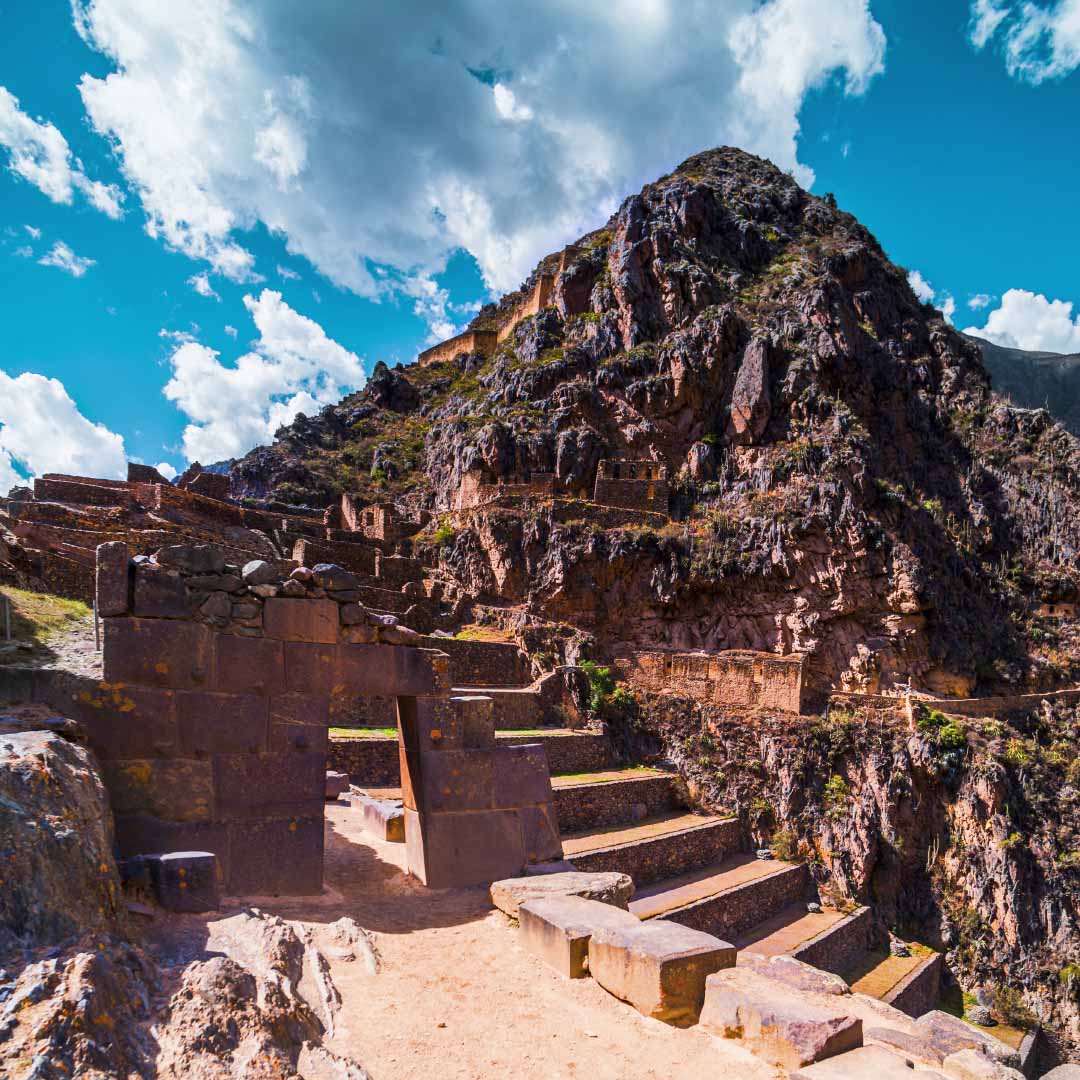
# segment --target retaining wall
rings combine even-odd
[[[939,995],[940,977],[944,959],[940,953],[935,953],[923,961],[881,998],[886,1003],[913,1017],[918,1017],[936,1007]]]
[[[797,948],[790,955],[819,969],[839,975],[851,969],[860,956],[869,948],[873,922],[870,908],[863,906],[842,920],[834,924]]]
[[[450,659],[450,677],[454,687],[527,687],[532,681],[528,657],[513,643],[489,642],[455,638],[425,637],[421,643],[422,647],[437,649],[446,653]]]

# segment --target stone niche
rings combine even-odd
[[[82,686],[73,696],[71,710],[99,757],[114,811],[118,843],[124,856],[187,850],[214,852],[224,892],[231,894],[312,894],[322,889],[324,792],[331,704],[340,696],[373,695],[396,699],[406,794],[409,870],[430,885],[473,884],[520,871],[528,862],[557,857],[559,850],[546,758],[541,746],[495,748],[491,699],[450,698],[449,658],[441,651],[416,647],[418,636],[400,628],[356,621],[364,614],[347,589],[318,596],[274,595],[292,570],[286,563],[279,584],[263,580],[248,593],[217,549],[200,546],[159,553],[165,565],[130,560],[127,545],[112,542],[97,549],[97,599],[104,621],[103,680]],[[233,620],[215,612],[231,602]],[[147,605],[149,587],[162,602]],[[231,589],[231,601],[213,600]]]

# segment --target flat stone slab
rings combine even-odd
[[[1020,1065],[1019,1052],[992,1036],[943,1011],[934,1010],[920,1016],[915,1022],[916,1029],[945,1057],[965,1049],[980,1049],[999,1063],[1015,1069]]]
[[[915,1063],[939,1068],[943,1063],[945,1055],[925,1038],[892,1028],[873,1027],[864,1029],[864,1044],[879,1046],[908,1058]]]
[[[832,996],[850,995],[851,991],[848,985],[840,976],[821,970],[792,957],[781,955],[769,957],[752,952],[739,951],[737,965],[779,982],[792,989]]]
[[[364,795],[356,795],[352,800],[353,806],[361,811],[364,829],[379,839],[388,842],[405,843],[405,826],[403,805],[400,799],[379,799]]]
[[[609,992],[632,1005],[641,1013],[677,1026],[687,1026],[697,1020],[705,997],[707,978],[722,969],[732,967],[736,959],[735,947],[715,937],[667,920],[652,920],[635,925],[605,926],[594,931],[589,944],[589,970],[595,980]]]
[[[335,800],[341,795],[347,792],[350,786],[350,780],[348,774],[334,771],[327,771],[326,775],[325,792],[325,800]]]
[[[952,1080],[1024,1080],[1024,1073],[996,1061],[981,1050],[969,1048],[950,1055],[945,1058],[942,1068],[943,1073]]]
[[[944,1073],[923,1069],[913,1071],[908,1061],[903,1057],[878,1046],[864,1046],[790,1073],[789,1080],[944,1080]]]
[[[706,983],[704,1004],[700,1020],[701,1026],[726,1038],[737,1039],[755,1055],[778,1067],[793,1070],[862,1046],[862,1021],[844,1010],[841,999],[828,1004],[744,967],[711,974]]]
[[[1055,1067],[1043,1075],[1042,1080],[1080,1080],[1080,1065],[1068,1064]]]
[[[591,873],[575,871],[566,871],[500,880],[490,885],[490,894],[493,904],[507,915],[516,918],[521,904],[529,900],[563,896],[577,896],[626,909],[635,889],[629,875],[616,872]]]
[[[588,977],[588,946],[593,933],[602,927],[638,926],[640,920],[627,911],[609,904],[574,896],[559,896],[530,900],[520,905],[518,912],[520,927],[520,940],[525,949],[569,979]]]

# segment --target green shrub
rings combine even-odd
[[[788,862],[799,861],[800,853],[798,840],[794,832],[788,829],[781,829],[774,832],[769,846],[775,858]]]
[[[832,818],[842,816],[851,797],[849,786],[841,776],[834,774],[825,784],[823,796],[823,801],[827,815]]]
[[[966,746],[966,735],[963,727],[939,710],[923,707],[916,720],[916,729],[935,743],[938,748],[947,751],[962,749]]]
[[[441,546],[451,543],[455,537],[455,531],[449,520],[443,519],[434,532],[433,537],[433,541],[437,546]]]
[[[1029,1029],[1035,1026],[1037,1022],[1036,1017],[1028,1007],[1020,991],[1012,987],[1000,986],[993,990],[993,1007],[998,1014],[1006,1023],[1023,1030]]]
[[[587,678],[590,686],[589,707],[592,712],[597,713],[603,708],[606,698],[615,691],[615,680],[610,668],[601,666],[590,660],[582,661],[581,667]]]

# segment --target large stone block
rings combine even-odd
[[[328,700],[322,696],[290,693],[270,697],[270,750],[277,752],[289,750],[313,751],[319,753],[327,752],[330,717]]]
[[[509,746],[500,746],[494,751],[495,803],[498,807],[519,806],[549,803],[553,798],[545,750],[541,744],[521,744]]]
[[[180,851],[161,854],[150,860],[150,871],[157,900],[166,910],[199,913],[215,910],[218,906],[218,876],[214,852]]]
[[[528,901],[519,907],[520,940],[524,948],[568,978],[582,978],[588,975],[588,946],[593,932],[602,927],[634,926],[639,920],[627,911],[607,904],[574,896],[562,896]]]
[[[842,1001],[826,1006],[816,999],[744,967],[711,974],[706,985],[704,1006],[701,1012],[701,1026],[726,1038],[738,1039],[757,1056],[780,1068],[792,1070],[859,1047],[862,1043],[862,1024],[860,1019],[844,1011]]]
[[[922,1015],[915,1022],[920,1034],[945,1056],[970,1048],[981,1050],[1008,1067],[1015,1068],[1020,1064],[1018,1051],[992,1036],[968,1024],[959,1018],[939,1010],[933,1010]]]
[[[765,956],[742,949],[738,955],[738,968],[745,968],[765,977],[782,983],[790,989],[833,996],[848,996],[851,992],[850,987],[840,976],[817,968],[787,955]]]
[[[494,751],[447,751],[426,751],[419,754],[420,784],[418,808],[426,812],[477,810],[493,809],[495,782],[493,768]]]
[[[436,671],[432,664],[429,651],[405,646],[344,644],[340,646],[338,680],[344,692],[377,695],[419,696],[439,693]]]
[[[596,901],[626,910],[634,891],[634,883],[628,874],[617,872],[592,873],[569,870],[558,872],[497,880],[490,885],[491,902],[501,911],[513,918],[518,917],[520,905],[533,900],[555,897],[573,896]]]
[[[177,720],[181,753],[185,756],[205,757],[216,754],[257,753],[268,749],[268,702],[264,696],[181,691],[176,694]]]
[[[166,821],[148,814],[126,814],[116,813],[115,817],[116,837],[121,852],[125,857],[188,850],[210,851],[215,855],[219,886],[228,880],[230,846],[227,824],[217,822],[180,822]]]
[[[309,895],[321,893],[322,887],[324,821],[321,813],[317,816],[300,816],[269,820],[234,822],[229,826],[231,859],[227,888],[232,895]]]
[[[285,691],[285,663],[282,643],[276,640],[217,633],[216,640],[217,669],[215,688],[224,692],[247,694],[279,694]]]
[[[65,713],[84,726],[89,744],[101,758],[138,759],[177,756],[179,747],[175,711],[175,693],[169,690],[101,682],[74,693],[71,707],[65,707]]]
[[[133,683],[173,689],[203,689],[212,685],[214,672],[214,633],[207,627],[198,623],[167,620],[128,618],[105,619],[103,667],[105,681],[112,683]]]
[[[297,693],[330,696],[343,692],[344,688],[340,681],[338,669],[338,647],[333,645],[296,642],[285,642],[284,647],[286,686],[288,691]]]
[[[213,760],[216,817],[229,820],[294,816],[307,817],[321,815],[324,802],[326,755],[312,752],[285,752],[281,753],[216,755]]]
[[[422,823],[416,811],[405,808],[407,860],[409,871],[431,888],[463,887],[488,883],[519,873],[524,864],[520,822],[515,811],[483,811],[426,814]]]
[[[135,760],[110,760],[102,763],[103,774],[114,812],[118,814],[144,813],[169,821],[209,821],[213,815],[213,779],[209,762],[178,759]]]
[[[589,947],[589,968],[594,979],[613,995],[629,1003],[644,1014],[677,1026],[686,1026],[696,1021],[705,998],[707,977],[735,964],[736,952],[734,946],[712,936],[666,920],[650,920],[634,926],[603,927],[593,933]]]
[[[530,865],[561,860],[563,856],[560,831],[556,811],[552,802],[538,805],[523,807],[518,810],[522,824],[523,845],[527,864]]]
[[[1024,1080],[1024,1074],[1019,1070],[1004,1065],[979,1050],[969,1048],[949,1055],[943,1061],[942,1072],[951,1080]]]
[[[398,698],[398,717],[400,734],[404,747],[410,751],[435,750],[461,750],[463,746],[462,714],[455,699],[442,696],[426,696],[417,698]]]
[[[352,796],[352,805],[361,811],[365,829],[378,839],[389,842],[405,843],[404,809],[401,801],[377,799],[361,794]]]
[[[877,1046],[864,1046],[790,1073],[790,1080],[945,1080],[942,1073],[928,1069],[915,1072],[904,1057]]]
[[[109,542],[98,546],[96,554],[96,594],[98,614],[102,617],[123,615],[128,612],[130,601],[131,573],[130,553],[127,544],[120,542]]]
[[[488,696],[476,695],[461,695],[450,699],[456,706],[460,719],[463,743],[466,748],[476,749],[481,748],[491,748],[496,745],[494,700]]]
[[[407,810],[418,811],[418,800],[421,796],[422,788],[420,761],[420,753],[416,751],[409,751],[399,744],[399,762],[400,780],[403,805]]]
[[[186,619],[191,613],[191,606],[185,581],[178,571],[145,562],[137,565],[135,571],[133,614],[139,617]]]
[[[335,601],[327,599],[305,599],[271,598],[266,601],[264,612],[264,631],[267,637],[296,642],[334,643],[338,641],[339,618],[338,605]]]

